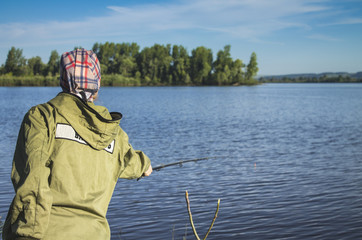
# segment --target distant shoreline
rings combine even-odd
[[[35,87],[59,86],[59,76],[20,76],[0,75],[0,87],[24,87],[22,86]],[[110,87],[126,87],[149,86],[220,86],[218,85],[211,85],[203,84],[199,85],[191,84],[180,85],[176,84],[163,84],[159,83],[151,84],[142,84],[140,79],[129,77],[125,77],[119,74],[102,74],[101,85],[103,87],[107,86]],[[248,81],[242,84],[226,85],[220,85],[223,86],[249,86],[261,84],[256,80],[251,80],[253,81]]]
[[[305,74],[296,74],[278,75],[262,76],[258,77],[258,81],[262,83],[362,83],[362,72],[353,73],[339,72],[327,72],[325,73],[313,74],[309,73]]]
[[[243,83],[245,84],[223,85],[224,86],[251,86],[266,83],[362,83],[362,71],[354,74],[346,73],[333,73],[311,74],[292,74],[286,75],[264,76],[257,78],[257,80]],[[22,76],[0,75],[0,87],[34,86],[59,86],[59,76]],[[113,86],[118,87],[147,86],[219,86],[217,85],[206,85],[208,84],[201,85],[187,84],[183,85],[167,84],[163,84],[159,83],[155,84],[142,84],[142,80],[138,78],[128,77],[118,74],[104,74],[102,76],[101,85],[111,87]]]

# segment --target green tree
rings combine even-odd
[[[117,43],[108,42],[104,43],[95,43],[92,49],[97,55],[100,62],[102,74],[107,77],[103,83],[110,86],[117,85],[191,85],[227,85],[250,84],[255,84],[258,82],[253,78],[257,75],[258,69],[256,58],[256,53],[252,53],[249,64],[245,68],[245,64],[239,59],[233,60],[230,53],[231,45],[226,45],[223,50],[218,51],[215,62],[213,62],[213,55],[212,50],[202,46],[196,48],[189,54],[185,47],[181,45],[165,45],[155,44],[151,47],[146,47],[140,51],[139,45],[135,43]],[[59,55],[56,50],[52,50],[48,63],[44,65],[39,56],[26,60],[22,54],[22,50],[11,47],[5,65],[0,66],[0,74],[5,74],[17,76],[44,74],[44,76],[57,75],[59,67]],[[331,79],[318,78],[321,81],[352,81],[342,76]],[[298,81],[310,81],[307,79],[301,79]]]
[[[97,54],[97,57],[99,52],[100,46],[101,44],[97,42],[95,43],[94,44],[92,48],[92,51]]]
[[[172,60],[172,57],[170,53],[171,45],[162,45],[156,44],[151,47],[147,47],[142,50],[138,56],[137,61],[138,66],[141,74],[142,79],[142,83],[148,85],[160,85],[158,84],[166,85],[170,85],[172,82],[172,76],[170,68]]]
[[[114,65],[115,49],[115,45],[116,44],[107,42],[103,44],[97,44],[99,43],[94,44],[93,49],[93,50],[96,54],[100,62],[101,70],[102,74],[110,74],[114,68],[113,65]]]
[[[244,82],[244,74],[243,69],[245,66],[241,60],[240,59],[236,59],[232,64],[231,73],[231,77],[232,79],[231,84],[243,84]]]
[[[192,53],[190,63],[190,70],[191,80],[193,84],[198,85],[202,85],[208,82],[211,77],[211,72],[212,68],[213,60],[212,50],[202,46],[197,48],[192,51]]]
[[[3,63],[0,67],[0,75],[6,74],[5,73],[5,68]]]
[[[121,74],[126,77],[133,77],[135,76],[138,69],[137,66],[136,57],[138,56],[140,48],[138,44],[134,43],[124,43],[120,44],[116,44],[115,47],[115,51],[114,62],[112,72],[115,73]]]
[[[57,75],[59,72],[60,57],[57,51],[55,50],[54,49],[51,53],[49,60],[47,64],[46,70],[44,74],[44,75],[48,75],[49,74],[53,76]]]
[[[107,42],[103,44],[99,43],[94,43],[92,50],[96,53],[99,60],[101,64],[101,69],[102,73],[109,74],[121,74],[125,77],[133,77],[137,75],[138,68],[137,67],[136,57],[138,56],[140,47],[135,43],[116,43],[118,44]]]
[[[17,76],[24,75],[26,72],[26,60],[24,56],[22,55],[23,51],[22,49],[17,49],[14,47],[12,47],[9,51],[7,57],[4,68],[5,68],[5,73],[9,73],[14,75]]]
[[[249,63],[247,66],[246,71],[245,78],[247,82],[252,82],[254,81],[254,77],[256,76],[259,69],[258,70],[257,58],[255,53],[254,51],[251,55]]]
[[[190,58],[188,54],[186,49],[182,46],[174,45],[172,49],[172,62],[170,72],[171,70],[172,77],[172,81],[173,85],[187,85],[191,83],[190,74],[189,76],[190,66]]]
[[[38,75],[42,75],[44,71],[45,67],[46,68],[45,64],[44,64],[39,56],[38,56],[28,59],[28,67],[30,71],[30,74],[35,76]]]
[[[228,85],[233,81],[231,71],[233,67],[233,59],[231,58],[230,51],[231,46],[229,45],[225,45],[224,50],[220,50],[217,54],[217,57],[213,65],[214,67],[214,71],[213,75],[212,82],[208,82],[211,84],[226,85]]]

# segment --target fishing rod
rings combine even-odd
[[[158,166],[152,168],[153,171],[159,171],[164,168],[177,165],[181,166],[185,163],[191,162],[195,162],[205,160],[213,159],[217,158],[221,158],[224,156],[216,156],[214,157],[209,157],[199,158],[187,160],[182,160],[180,161],[167,164],[162,164]],[[136,180],[138,181],[144,177],[142,175],[141,177]]]

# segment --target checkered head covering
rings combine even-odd
[[[60,60],[60,85],[64,92],[71,93],[80,97],[85,101],[90,101],[92,96],[97,93],[100,87],[101,74],[100,69],[100,64],[96,55],[93,51],[82,49],[78,49],[73,51],[63,53]]]

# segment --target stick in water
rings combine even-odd
[[[185,194],[185,198],[186,200],[189,217],[190,222],[194,235],[195,236],[197,240],[200,240],[200,238],[197,233],[192,217],[192,215],[190,207],[190,202],[188,196],[188,191],[186,191]],[[210,226],[203,240],[207,240],[206,239],[210,232],[214,224],[218,214],[220,203],[220,199],[218,199],[217,208]]]

